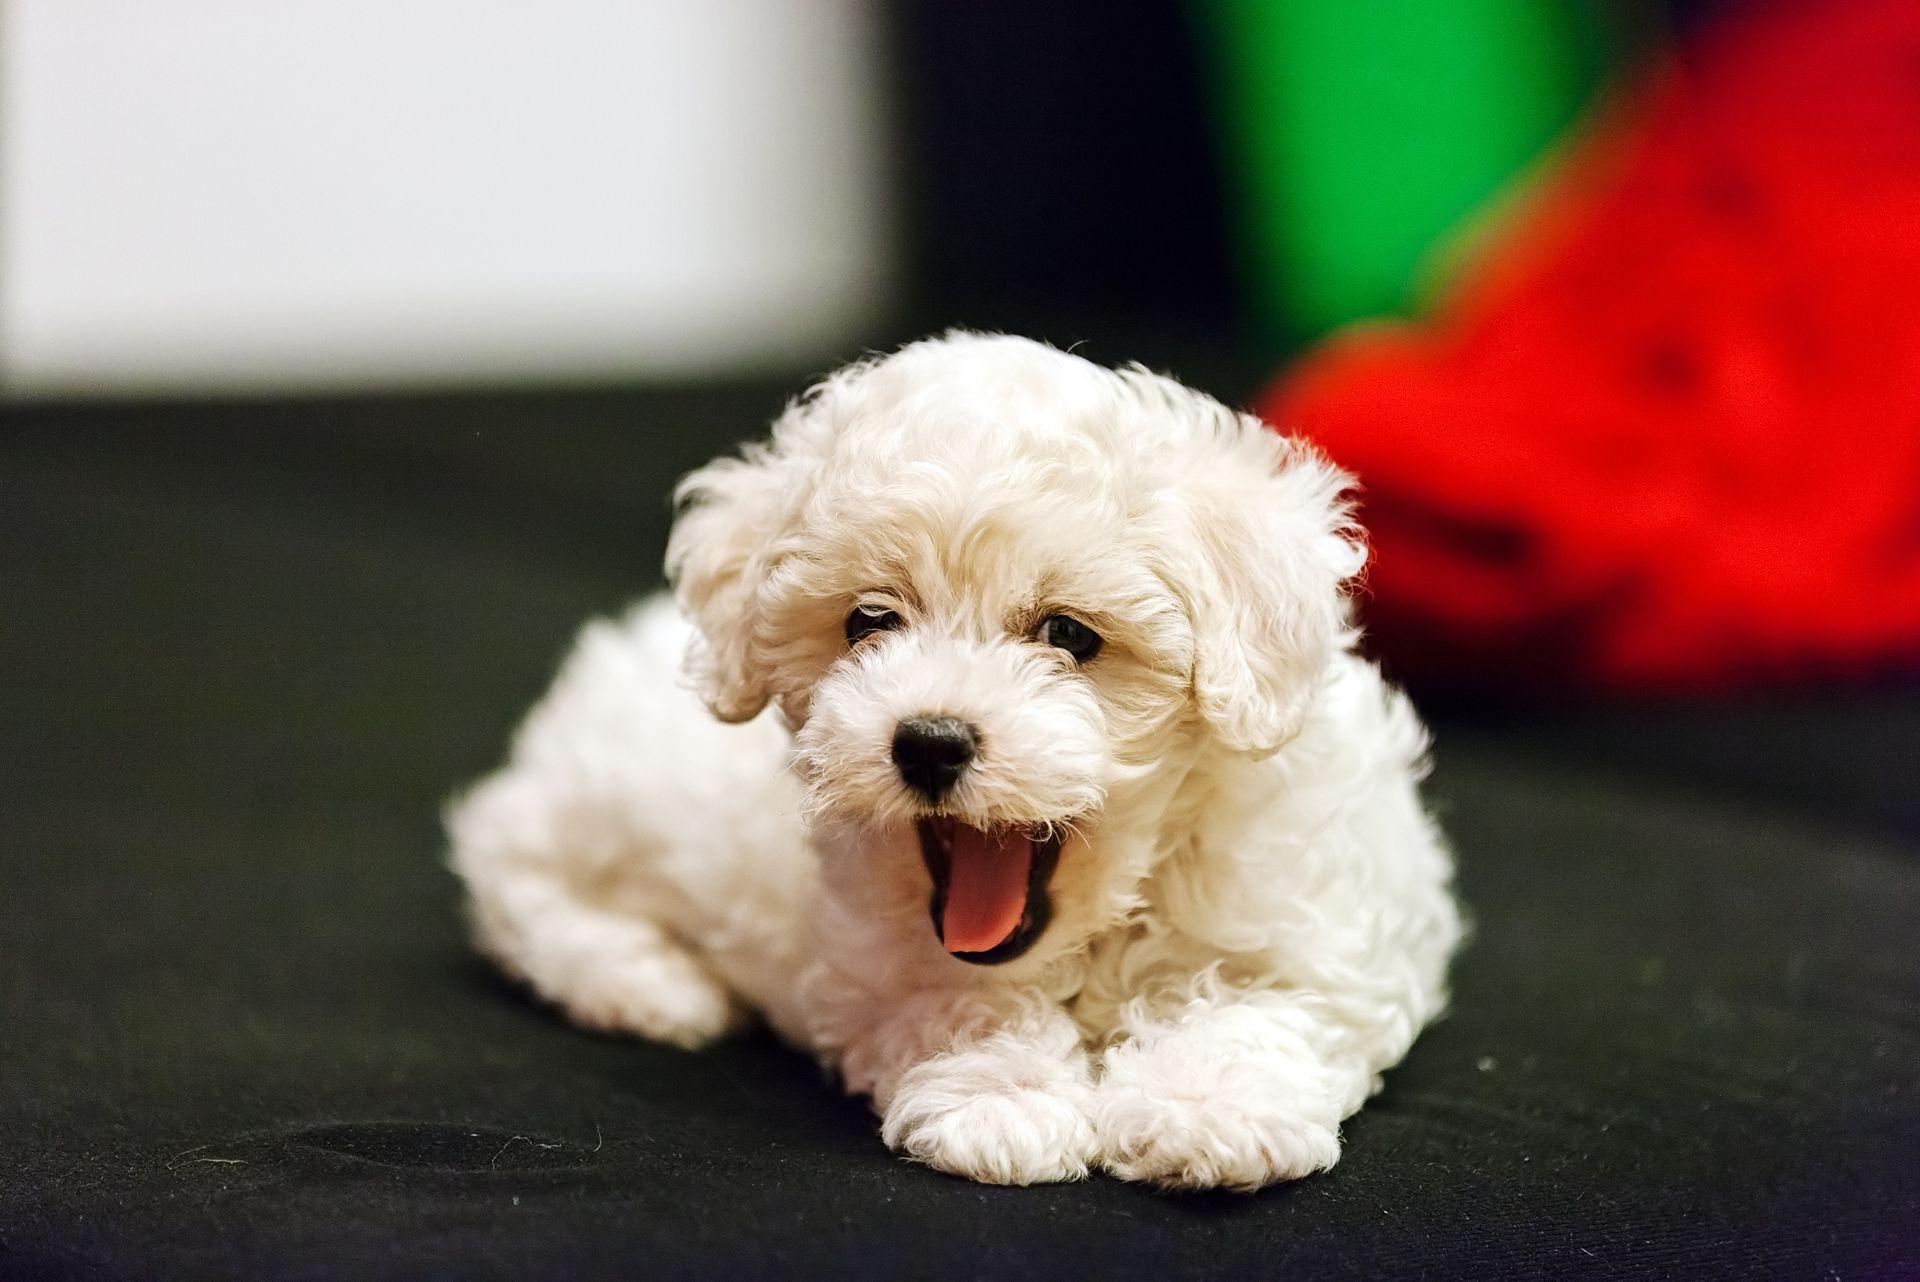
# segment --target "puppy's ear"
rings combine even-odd
[[[677,515],[666,553],[666,572],[681,609],[695,625],[703,640],[690,659],[691,674],[713,713],[723,721],[740,722],[756,716],[771,698],[755,634],[755,599],[768,572],[775,541],[789,525],[797,500],[798,466],[782,452],[775,446],[749,445],[740,457],[717,460],[684,478],[674,493]]]
[[[794,550],[791,539],[820,472],[864,379],[880,362],[876,357],[841,367],[791,402],[773,425],[769,442],[745,446],[739,457],[720,459],[686,476],[675,491],[676,518],[666,555],[666,572],[681,610],[692,620],[703,640],[690,658],[690,672],[715,716],[736,723],[754,718],[772,698],[767,652],[779,639],[765,634],[763,604],[782,558]]]
[[[1235,416],[1231,426],[1215,435],[1202,465],[1188,473],[1181,486],[1184,531],[1170,576],[1188,605],[1195,638],[1193,692],[1198,707],[1221,741],[1236,751],[1267,756],[1298,734],[1328,664],[1351,640],[1346,587],[1365,564],[1366,550],[1343,495],[1353,481],[1310,446],[1283,436],[1249,416]]]

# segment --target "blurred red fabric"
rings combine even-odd
[[[1361,510],[1374,544],[1366,619],[1385,658],[1402,674],[1616,688],[1697,688],[1920,667],[1920,1],[1850,0],[1774,7],[1715,31],[1649,80],[1578,147],[1455,277],[1430,322],[1350,329],[1313,352],[1270,390],[1261,407],[1270,421],[1309,437],[1362,478]]]

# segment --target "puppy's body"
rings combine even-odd
[[[841,373],[788,410],[768,447],[697,473],[668,558],[690,626],[666,600],[592,627],[516,741],[510,763],[450,812],[456,866],[469,885],[482,946],[582,1023],[691,1046],[723,1034],[753,1010],[875,1100],[887,1143],[938,1168],[999,1183],[1071,1178],[1094,1166],[1171,1185],[1254,1187],[1332,1165],[1339,1128],[1444,1003],[1444,967],[1459,933],[1445,848],[1415,795],[1425,737],[1408,704],[1352,652],[1341,588],[1361,564],[1338,494],[1346,480],[1306,450],[1164,378],[1108,370],[1023,340],[952,336]],[[945,791],[910,785],[900,728],[929,714],[969,728],[968,760]],[[1064,614],[1093,629],[1098,651],[1079,656],[1054,643]],[[691,648],[699,693],[677,679]]]

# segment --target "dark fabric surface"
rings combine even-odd
[[[1333,1173],[1255,1196],[1167,1196],[1105,1180],[1021,1191],[977,1187],[893,1160],[864,1108],[762,1034],[696,1056],[571,1030],[469,956],[436,821],[443,796],[489,766],[581,620],[655,583],[670,477],[763,423],[780,398],[771,388],[268,407],[13,411],[0,447],[0,1276],[761,1276],[1076,1277],[1897,1276],[1920,1268],[1920,828],[1912,782],[1920,753],[1920,691],[1897,689],[1719,705],[1522,712],[1441,707],[1434,796],[1456,841],[1477,933],[1457,969],[1455,1006],[1347,1130],[1347,1155]]]

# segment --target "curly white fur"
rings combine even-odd
[[[789,407],[767,442],[688,477],[667,562],[679,596],[588,627],[552,689],[517,735],[509,763],[449,809],[454,864],[469,886],[480,945],[582,1024],[697,1047],[757,1013],[873,1099],[889,1146],[942,1170],[1002,1184],[1076,1178],[1092,1167],[1165,1186],[1255,1188],[1333,1165],[1339,1129],[1445,1003],[1444,970],[1460,933],[1446,846],[1417,799],[1426,735],[1407,702],[1355,653],[1344,591],[1365,557],[1341,496],[1349,480],[1309,448],[1170,380],[1133,367],[1114,372],[1027,340],[953,333],[835,373]],[[930,883],[912,824],[927,808],[895,773],[888,745],[901,718],[934,711],[980,726],[983,749],[944,807],[970,822],[1064,824],[1051,923],[1027,953],[998,966],[973,966],[944,951],[927,916]],[[1088,622],[1106,643],[1084,667],[1033,638],[1040,619],[1058,611]],[[848,647],[842,621],[857,604],[897,611],[905,626]],[[688,654],[697,695],[676,678]]]

